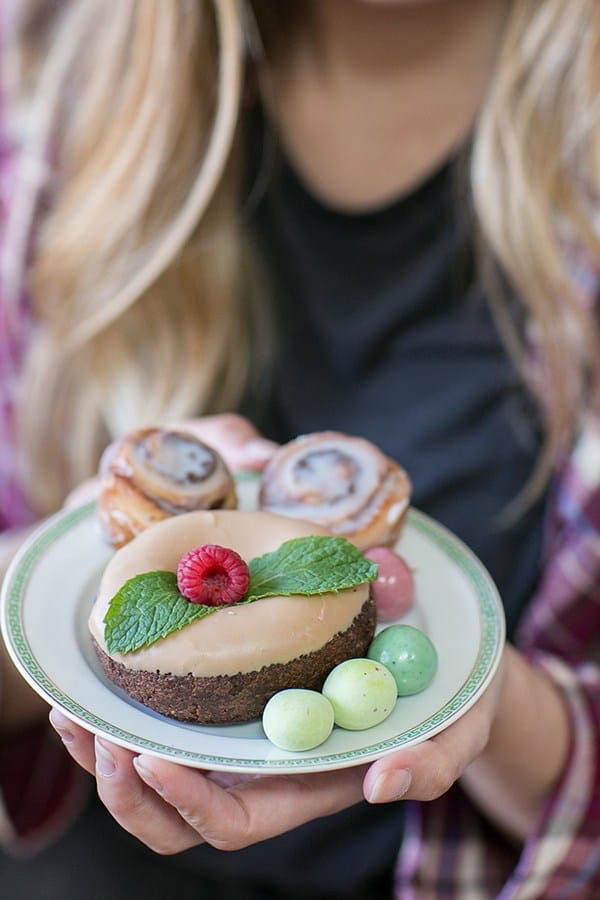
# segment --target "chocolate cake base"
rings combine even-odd
[[[183,721],[204,724],[224,724],[249,721],[260,717],[267,702],[274,693],[287,688],[303,688],[320,690],[331,669],[345,659],[364,656],[373,637],[377,612],[371,595],[346,631],[337,634],[319,650],[299,657],[288,663],[265,666],[260,670],[228,676],[197,677],[191,674],[183,676],[132,669],[113,660],[93,641],[96,652],[107,677],[134,699],[163,715]]]

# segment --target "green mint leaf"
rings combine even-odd
[[[250,580],[248,600],[255,600],[270,596],[311,595],[340,591],[377,578],[377,564],[364,557],[361,551],[343,537],[317,536],[307,536],[286,541],[277,550],[254,559],[249,562]]]
[[[111,600],[104,620],[106,645],[109,652],[127,653],[153,643],[190,623],[215,611],[217,607],[189,602],[178,592],[176,574],[168,571],[155,571],[137,575],[126,582]]]

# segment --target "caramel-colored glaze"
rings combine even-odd
[[[348,628],[369,596],[369,583],[351,589],[309,597],[272,597],[246,604],[224,607],[149,646],[128,654],[108,654],[115,660],[133,669],[180,675],[213,676],[250,672],[274,663],[284,663],[321,648],[336,634]],[[105,570],[89,621],[90,631],[102,649],[108,653],[104,638],[103,619],[111,599],[127,580],[144,572],[159,570],[176,571],[178,560],[191,548],[210,543],[232,548],[247,560],[277,549],[285,540],[313,534],[325,535],[330,532],[318,525],[269,513],[218,510],[194,512],[167,519],[152,526],[116,553]]]

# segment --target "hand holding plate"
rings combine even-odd
[[[404,798],[431,800],[445,792],[486,745],[496,709],[502,681],[501,668],[479,701],[458,721],[432,739],[410,746],[370,765],[319,773],[255,776],[236,773],[209,773],[145,755],[139,755],[93,736],[54,711],[51,718],[73,758],[97,778],[98,794],[109,811],[122,826],[156,852],[163,854],[176,853],[205,842],[219,849],[230,850],[239,849],[280,834],[311,820],[343,809],[359,801],[363,795],[371,802],[389,802]]]

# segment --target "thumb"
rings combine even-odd
[[[277,444],[264,438],[255,437],[246,442],[228,449],[226,461],[231,469],[235,471],[261,472],[279,447]]]

